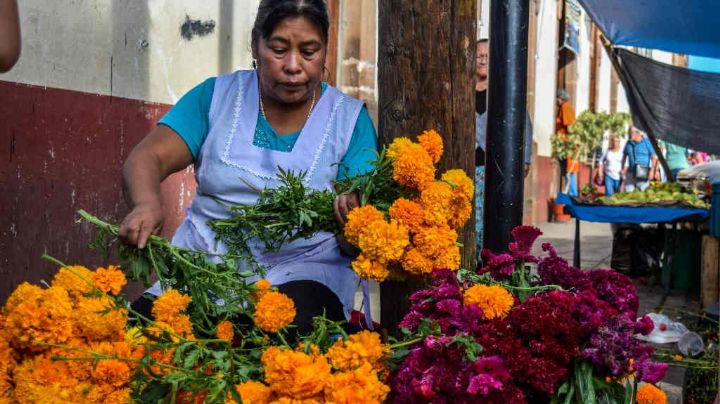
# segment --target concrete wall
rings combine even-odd
[[[68,263],[103,264],[100,254],[87,250],[87,243],[92,240],[92,228],[75,224],[75,210],[83,208],[112,222],[119,222],[127,211],[122,195],[121,166],[133,146],[154,127],[157,120],[185,92],[208,77],[250,66],[249,36],[259,0],[201,2],[186,0],[52,0],[26,0],[19,2],[23,37],[23,49],[20,61],[9,74],[0,75],[0,153],[8,157],[0,161],[0,250],[5,251],[0,258],[0,302],[21,281],[47,280],[55,268],[40,259],[45,252]],[[168,178],[162,186],[167,220],[163,235],[171,235],[181,219],[195,190],[192,168]]]

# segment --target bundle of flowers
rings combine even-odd
[[[568,265],[549,244],[544,244],[545,258],[531,255],[532,246],[541,233],[537,228],[522,226],[513,231],[514,240],[506,253],[496,255],[487,250],[482,252],[485,264],[478,272],[461,271],[456,274],[446,268],[433,273],[433,287],[415,292],[411,297],[412,307],[401,323],[409,349],[394,354],[402,359],[391,379],[392,401],[399,403],[447,402],[460,403],[483,402],[494,403],[559,402],[572,403],[597,402],[620,403],[642,402],[641,397],[662,395],[653,385],[664,377],[668,365],[651,361],[655,349],[633,338],[637,334],[648,334],[654,326],[648,316],[636,320],[638,305],[637,292],[628,277],[609,270],[583,271]],[[638,390],[637,382],[650,383]],[[534,272],[529,264],[537,265]]]
[[[118,267],[99,268],[93,271],[81,266],[62,266],[46,288],[23,283],[10,295],[0,315],[0,403],[118,403],[141,402],[212,403],[230,402],[257,403],[382,403],[390,389],[382,380],[388,375],[383,361],[391,350],[381,343],[379,334],[366,331],[348,337],[340,326],[321,317],[316,319],[314,333],[306,336],[293,335],[291,323],[296,315],[293,301],[283,294],[273,290],[265,279],[247,286],[253,297],[245,302],[245,316],[196,322],[188,315],[196,299],[175,289],[168,289],[152,303],[152,319],[134,311],[120,294],[127,278]]]
[[[252,240],[259,240],[267,250],[276,250],[285,244],[300,238],[308,237],[320,231],[341,232],[340,228],[333,215],[333,202],[336,194],[358,193],[361,206],[350,211],[344,231],[345,238],[362,252],[353,264],[353,268],[362,278],[384,281],[391,273],[398,277],[430,274],[435,267],[458,269],[460,262],[458,231],[471,216],[474,184],[464,171],[457,169],[449,170],[436,179],[437,165],[443,153],[443,140],[435,130],[422,132],[416,143],[405,137],[395,139],[376,159],[371,172],[336,183],[336,192],[309,189],[305,184],[305,174],[280,171],[279,177],[282,187],[263,190],[257,203],[251,206],[229,206],[231,218],[211,221],[210,225],[231,254],[253,262],[249,245]]]

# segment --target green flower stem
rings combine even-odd
[[[418,337],[407,341],[405,341],[390,345],[389,348],[392,350],[396,350],[396,349],[405,347],[410,346],[423,341],[425,337]]]

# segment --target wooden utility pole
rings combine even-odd
[[[378,60],[379,114],[379,141],[386,145],[398,136],[415,136],[427,129],[436,129],[444,138],[445,152],[439,166],[441,172],[451,168],[463,168],[470,177],[474,177],[475,125],[475,101],[474,92],[475,76],[476,0],[429,1],[425,0],[379,0],[379,37]],[[381,321],[388,330],[395,332],[397,324],[409,307],[408,296],[414,289],[411,283],[386,281],[381,286]],[[463,245],[462,267],[475,268],[475,245],[474,220],[471,219],[462,232],[460,241]]]

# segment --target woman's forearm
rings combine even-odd
[[[21,49],[20,38],[21,38],[19,20],[18,9],[16,0],[0,0],[0,74],[10,70],[19,58]]]

